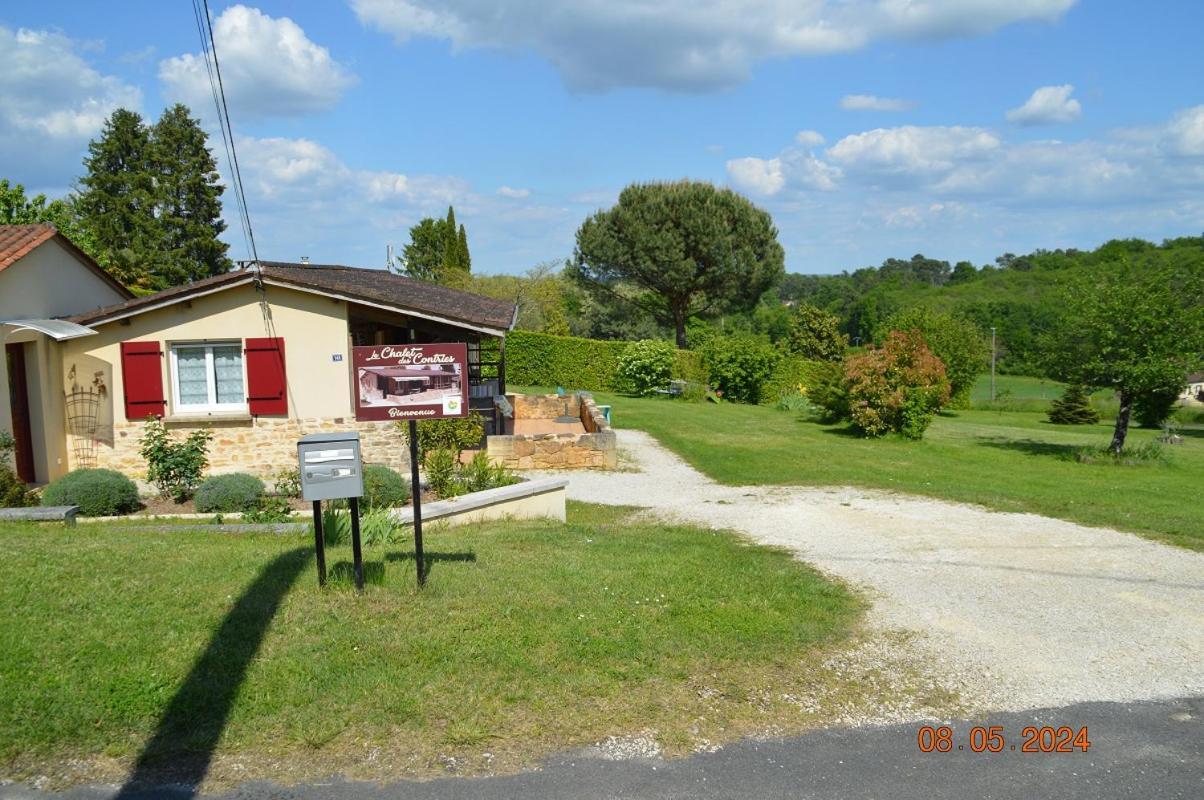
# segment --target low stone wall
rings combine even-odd
[[[566,398],[555,395],[536,396],[514,395],[509,398],[515,410],[515,419],[553,418],[564,414],[565,400],[569,400],[569,413],[581,419],[586,432],[580,433],[490,436],[487,440],[487,452],[492,462],[514,470],[579,468],[617,469],[617,440],[614,432],[607,424],[604,417],[591,396],[585,392]]]
[[[268,480],[280,469],[297,467],[297,440],[307,434],[355,430],[360,436],[364,463],[387,465],[406,474],[409,468],[408,445],[403,431],[394,422],[358,422],[350,418],[298,419],[257,418],[224,420],[216,419],[207,423],[165,421],[172,437],[182,440],[188,433],[199,428],[207,428],[214,434],[209,449],[209,473],[247,472]],[[139,421],[114,423],[114,445],[96,444],[96,466],[116,470],[136,479],[145,478],[147,466],[139,451],[139,443],[146,423]]]

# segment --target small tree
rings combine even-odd
[[[207,429],[195,429],[181,442],[173,440],[161,421],[152,417],[147,419],[145,430],[140,442],[140,451],[148,466],[147,480],[155,485],[163,495],[173,498],[177,502],[183,502],[191,497],[200,483],[204,470],[208,464],[207,450],[213,434]]]
[[[864,353],[846,359],[844,388],[847,396],[850,419],[866,436],[876,437],[895,432],[912,439],[920,439],[937,412],[950,398],[950,386],[943,363],[931,351],[918,331],[912,330],[907,332],[891,331],[881,347],[872,347]]]
[[[1088,393],[1081,385],[1069,385],[1060,398],[1054,400],[1048,413],[1048,419],[1052,424],[1073,425],[1088,425],[1097,424],[1101,418],[1098,411],[1092,407]]]
[[[837,362],[843,360],[848,344],[848,336],[839,332],[840,320],[834,315],[807,303],[800,303],[790,317],[787,343],[790,350],[801,357],[814,360]]]
[[[629,344],[618,359],[616,372],[624,389],[638,396],[650,396],[660,389],[664,389],[670,381],[675,359],[675,348],[671,343],[659,340],[643,340]]]
[[[950,404],[956,407],[963,407],[968,404],[970,393],[977,378],[987,366],[989,355],[989,345],[977,326],[965,319],[919,306],[915,306],[891,315],[879,329],[878,341],[882,341],[888,331],[918,330],[931,350],[944,364],[951,389]]]
[[[770,215],[739,194],[706,182],[681,181],[672,183],[632,184],[622,191],[617,205],[586,220],[577,232],[575,260],[571,274],[587,291],[609,297],[626,285],[643,290],[629,298],[675,331],[677,347],[686,348],[686,324],[690,316],[749,309],[784,276],[784,256]]]
[[[1059,299],[1060,319],[1044,343],[1045,357],[1050,375],[1069,382],[1114,389],[1119,396],[1119,407],[1109,451],[1118,456],[1123,450],[1134,405],[1139,398],[1184,385],[1186,376],[1204,360],[1204,274],[1195,258],[1175,258],[1158,250],[1139,254],[1119,254],[1114,262],[1100,264],[1090,273],[1070,281]]]

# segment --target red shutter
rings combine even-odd
[[[254,415],[287,415],[288,411],[286,379],[283,338],[250,338],[245,340],[246,371],[248,378],[248,404],[250,413]]]
[[[121,342],[122,373],[126,420],[142,420],[149,416],[164,417],[166,404],[163,388],[160,343],[156,341]]]

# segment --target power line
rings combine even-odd
[[[259,260],[232,129],[212,24],[207,0],[193,0],[194,15],[200,36],[204,60],[228,162],[230,168],[235,200],[238,210],[245,243],[258,272]]]

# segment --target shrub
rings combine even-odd
[[[789,356],[783,356],[779,360],[772,374],[762,388],[762,402],[769,404],[776,403],[786,396],[795,395],[810,396],[816,386],[828,377],[840,375],[840,364],[836,363],[810,360]]]
[[[799,303],[790,318],[787,342],[790,351],[801,358],[820,361],[837,362],[842,360],[849,343],[848,336],[839,332],[840,321],[838,317],[807,303]]]
[[[845,382],[845,362],[828,365],[827,369],[814,375],[812,384],[806,387],[806,396],[811,403],[821,410],[821,419],[828,423],[850,419],[849,400]]]
[[[779,361],[779,355],[768,342],[749,336],[716,337],[707,342],[702,353],[703,362],[708,370],[711,385],[724,399],[754,404],[760,402],[764,386],[772,374]]]
[[[29,492],[14,470],[5,462],[0,459],[0,508],[26,507],[37,504],[37,498],[33,493]]]
[[[1065,425],[1091,425],[1099,423],[1100,416],[1099,412],[1091,406],[1089,395],[1081,385],[1069,385],[1060,398],[1053,401],[1048,412],[1048,418],[1051,423]]]
[[[452,450],[457,455],[465,449],[477,448],[484,434],[484,419],[475,412],[470,412],[466,417],[421,421],[417,423],[419,459],[424,459],[428,452],[440,449]],[[408,423],[398,423],[399,427],[408,435]]]
[[[1134,415],[1141,428],[1159,428],[1165,420],[1172,415],[1178,402],[1182,390],[1182,386],[1176,386],[1158,391],[1153,391],[1136,396],[1134,404]]]
[[[282,496],[264,496],[259,499],[255,506],[244,512],[243,517],[244,522],[255,524],[287,522],[292,520],[291,507],[286,498]]]
[[[456,480],[457,474],[458,460],[457,453],[448,448],[442,448],[429,451],[425,456],[424,464],[427,481],[432,492],[439,498],[453,497],[462,494],[460,483]]]
[[[361,503],[368,509],[400,507],[408,501],[410,496],[409,482],[400,474],[394,470],[382,465],[365,465],[363,471],[364,493]]]
[[[616,384],[620,390],[638,396],[650,396],[667,387],[671,379],[674,365],[676,348],[669,342],[651,339],[629,343],[619,358],[616,371]]]
[[[264,483],[257,477],[244,473],[232,473],[213,476],[205,480],[197,489],[194,497],[196,510],[201,513],[219,512],[226,513],[249,511],[257,506],[265,491]]]
[[[882,346],[851,357],[846,361],[844,387],[849,401],[849,416],[854,425],[867,436],[881,436],[895,431],[910,439],[920,439],[937,412],[950,398],[950,386],[943,364],[927,346],[921,334],[914,330],[907,332],[892,331]]]
[[[207,429],[198,429],[191,432],[182,443],[173,440],[160,420],[148,418],[143,436],[140,441],[140,451],[148,466],[147,479],[157,487],[164,496],[168,496],[181,503],[191,497],[201,481],[202,475],[207,464],[207,450],[213,434]]]
[[[891,315],[879,329],[879,341],[884,341],[886,332],[919,330],[928,348],[944,365],[951,393],[948,403],[954,408],[968,407],[971,390],[977,378],[986,368],[990,353],[989,345],[977,326],[967,320],[920,306],[916,306]]]
[[[298,467],[286,467],[277,471],[273,477],[273,493],[281,497],[299,499],[302,495],[300,472]]]
[[[398,526],[389,510],[383,507],[370,509],[361,514],[360,523],[362,543],[366,546],[375,546],[391,544],[395,539]]]
[[[107,469],[81,469],[73,471],[50,483],[42,493],[41,505],[52,506],[77,505],[84,516],[114,516],[133,512],[140,507],[137,489],[133,481],[120,473]]]
[[[494,465],[484,451],[478,451],[469,463],[461,468],[459,478],[467,492],[476,492],[513,484],[519,479],[502,465]]]

